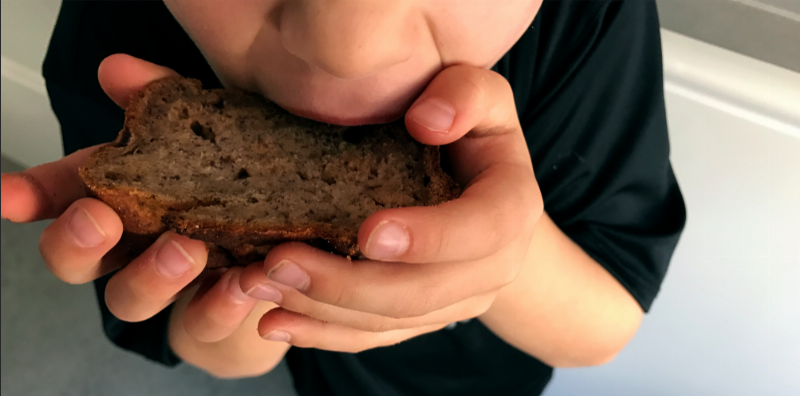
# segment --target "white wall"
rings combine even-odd
[[[615,361],[603,367],[559,371],[547,392],[547,396],[596,395],[697,396],[717,395],[734,396],[755,395],[788,396],[800,393],[800,356],[800,201],[800,75],[664,31],[667,101],[674,166],[688,205],[689,220],[661,294],[636,337]],[[45,96],[39,70],[59,2],[55,0],[2,0],[2,153],[28,166],[59,158],[61,152],[58,129]]]
[[[614,362],[601,367],[558,371],[546,396],[594,395],[599,396],[703,396],[800,395],[800,251],[800,75],[663,30],[667,106],[674,167],[688,207],[688,222],[660,295],[635,338]]]
[[[0,71],[2,76],[0,110],[0,131],[2,154],[24,165],[32,166],[60,158],[63,154],[58,124],[50,108],[41,74],[41,66],[60,4],[59,0],[1,0],[0,5],[2,52]]]

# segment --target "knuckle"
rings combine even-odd
[[[503,208],[501,203],[495,203],[497,206],[491,219],[489,227],[487,227],[485,236],[486,240],[486,244],[490,249],[488,251],[495,252],[501,249],[507,241],[507,237],[511,230],[508,223],[507,211]],[[514,221],[512,217],[510,221]]]
[[[144,289],[146,288],[143,285],[137,282],[130,282],[127,286],[128,289],[132,298],[131,299],[135,304],[140,305],[152,305],[157,304],[161,301],[164,301],[168,298],[164,297],[158,296]]]
[[[443,260],[454,260],[463,255],[464,253],[463,249],[458,242],[459,234],[464,231],[456,225],[457,221],[451,216],[437,214],[430,222],[433,226],[426,230],[424,235],[414,240],[414,253],[418,260],[423,260],[427,262]]]
[[[106,304],[112,314],[122,321],[131,322],[141,322],[153,316],[158,310],[154,312],[150,307],[158,306],[159,307],[163,305],[162,300],[149,296],[145,293],[137,288],[129,285],[127,288],[130,295],[128,299],[119,298],[118,296],[110,296],[107,292]]]
[[[509,97],[513,98],[513,89],[511,85],[508,80],[498,73],[493,71],[489,71],[489,75],[491,76],[492,81],[492,85],[502,93],[504,97]]]
[[[530,181],[534,186],[524,185],[519,185],[504,203],[498,203],[498,205],[505,205],[497,209],[498,217],[494,219],[493,227],[501,232],[505,240],[510,241],[510,239],[518,237],[523,232],[527,230],[531,230],[533,225],[537,222],[544,210],[544,205],[539,191],[534,181]]]
[[[347,307],[350,302],[350,294],[347,289],[348,288],[342,287],[334,287],[331,291],[331,299],[330,301],[332,305],[339,307]]]
[[[106,296],[106,304],[109,310],[114,316],[123,321],[133,323],[143,321],[153,316],[156,312],[150,312],[151,310],[146,307],[150,304],[144,304],[140,301],[128,301],[109,295],[107,291]]]
[[[201,326],[199,326],[194,322],[185,320],[183,326],[188,335],[194,339],[201,342],[212,342],[212,340],[207,340],[207,334]]]
[[[215,342],[234,332],[237,328],[234,324],[215,318],[213,314],[199,310],[192,312],[187,309],[184,320],[184,327],[189,335],[201,342]],[[195,315],[197,316],[190,321],[190,315]]]
[[[461,86],[469,90],[469,94],[472,100],[472,103],[479,105],[484,102],[484,101],[487,96],[487,92],[490,88],[490,84],[486,77],[486,73],[483,71],[470,68],[464,68],[461,74],[461,81],[464,85]]]
[[[356,324],[354,327],[358,330],[374,333],[379,333],[383,331],[384,327],[379,321],[367,321],[365,322]]]
[[[487,213],[482,233],[483,245],[487,254],[492,254],[499,251],[507,245],[515,234],[520,216],[516,211],[514,199],[510,199],[505,202],[495,201],[491,203],[492,207]]]
[[[445,254],[448,250],[450,243],[453,231],[452,227],[447,226],[446,223],[439,227],[439,231],[433,234],[433,238],[430,239],[431,243],[429,249],[431,254],[435,257]]]
[[[365,326],[367,331],[374,333],[382,333],[398,329],[397,321],[396,319],[386,318],[387,319],[382,319],[371,321]]]
[[[311,302],[313,303],[301,306],[292,307],[288,305],[283,305],[282,308],[290,310],[294,313],[304,316],[313,320],[320,321],[324,323],[328,322],[322,318],[327,318],[331,317],[330,310],[322,304],[315,302]]]
[[[41,218],[43,215],[48,217],[56,214],[59,212],[54,207],[54,203],[41,181],[34,173],[42,167],[48,165],[48,164],[43,165],[25,170],[16,174],[23,183],[26,184],[33,197],[32,196],[32,201],[36,204],[38,215],[33,218]]]
[[[488,71],[490,81],[492,82],[486,84],[496,91],[492,96],[502,98],[502,102],[505,106],[504,107],[515,109],[513,88],[507,79],[501,75],[493,71]],[[513,112],[516,116],[516,111]]]
[[[395,308],[395,315],[390,316],[395,319],[404,319],[422,316],[431,312],[437,308],[436,303],[439,287],[427,285],[418,289],[413,297],[405,301],[413,301],[413,303],[402,303]]]
[[[55,254],[52,249],[50,249],[40,243],[39,250],[46,267],[50,272],[60,280],[68,284],[75,285],[84,284],[94,279],[83,273],[72,270],[63,259]]]
[[[401,301],[397,301],[387,309],[387,311],[383,315],[389,318],[396,319],[402,319],[415,316],[417,308],[411,307],[413,306],[406,301],[402,302]]]
[[[389,309],[384,315],[389,318],[396,319],[403,319],[411,317],[416,316],[414,308],[413,310],[407,305],[398,303]]]
[[[458,81],[458,93],[459,97],[468,98],[464,103],[471,108],[477,110],[481,110],[485,107],[484,105],[491,87],[491,80],[493,79],[487,71],[467,65],[455,65],[449,67],[441,72],[436,79],[441,79],[445,81]]]

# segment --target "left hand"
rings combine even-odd
[[[536,223],[543,212],[543,203],[516,111],[511,88],[505,79],[492,71],[465,66],[452,66],[439,73],[407,112],[405,121],[410,134],[421,143],[445,146],[457,182],[467,187],[460,198],[434,207],[412,207],[383,210],[370,216],[359,229],[359,245],[369,260],[353,261],[315,249],[301,243],[287,243],[274,248],[263,262],[246,267],[240,278],[240,285],[250,296],[277,303],[280,307],[267,312],[259,322],[259,334],[268,339],[287,342],[294,346],[346,352],[355,352],[392,344],[445,327],[449,323],[479,316],[490,308],[498,291],[515,279],[526,257]]]

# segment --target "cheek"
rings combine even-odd
[[[257,36],[264,33],[263,30],[271,25],[265,23],[278,0],[236,0],[234,7],[228,1],[213,0],[165,0],[165,4],[172,14],[198,47],[215,72],[225,85],[248,86],[249,81],[238,81],[246,76],[246,59]]]

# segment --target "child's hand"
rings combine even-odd
[[[113,248],[120,239],[123,229],[121,221],[113,209],[100,201],[85,197],[84,186],[77,172],[79,167],[95,148],[89,148],[75,153],[55,162],[35,167],[22,172],[2,175],[2,218],[17,222],[28,222],[46,219],[56,219],[44,230],[40,240],[40,251],[49,269],[64,282],[75,284],[89,282],[128,263],[114,257]],[[205,267],[207,256],[206,244],[172,233],[166,233],[142,255],[116,273],[106,287],[105,301],[111,312],[121,320],[133,322],[148,319],[169,305],[186,286],[196,280]],[[226,272],[214,286],[199,295],[188,306],[184,322],[187,332],[200,341],[218,341],[230,335],[247,316],[256,304],[256,300],[245,295],[239,288],[239,275],[243,269],[237,268]],[[115,55],[105,60],[100,66],[99,77],[103,89],[120,106],[125,107],[130,96],[149,82],[175,73],[168,69],[127,56]]]
[[[459,199],[434,207],[401,208],[381,211],[368,218],[360,229],[359,244],[365,255],[374,260],[351,261],[296,243],[285,244],[271,250],[263,266],[247,267],[241,277],[241,287],[255,297],[276,302],[282,307],[268,312],[259,322],[259,332],[268,339],[286,341],[295,346],[353,352],[396,343],[415,336],[440,329],[449,323],[480,315],[490,307],[498,291],[516,278],[528,250],[535,225],[543,211],[543,204],[516,112],[511,89],[502,77],[490,71],[463,66],[455,66],[442,71],[431,83],[406,114],[406,123],[411,134],[421,142],[429,144],[451,144],[446,148],[458,182],[468,187]]]

